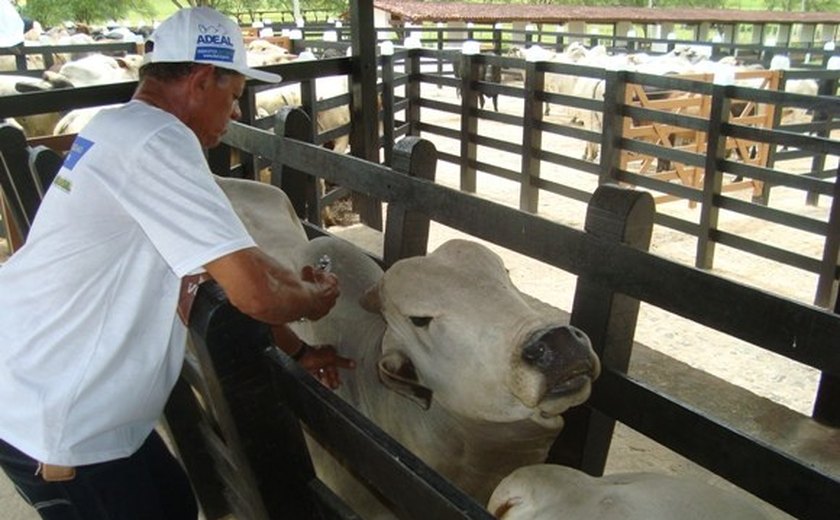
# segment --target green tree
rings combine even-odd
[[[840,1],[836,0],[765,0],[765,5],[768,10],[801,11],[813,11],[822,12],[837,11],[840,7]]]
[[[293,11],[295,1],[291,0],[170,0],[179,8],[194,6],[209,6],[224,12],[244,12],[262,10]],[[349,0],[303,0],[298,2],[301,9],[335,10],[337,14],[349,9]]]
[[[24,15],[39,21],[45,26],[52,26],[67,20],[90,24],[113,19],[123,18],[128,14],[132,12],[150,16],[154,14],[149,0],[27,0],[23,9]]]

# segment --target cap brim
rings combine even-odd
[[[278,83],[282,81],[282,76],[278,74],[273,73],[252,68],[236,68],[228,66],[229,65],[206,61],[197,61],[193,63],[199,63],[212,65],[237,72],[247,77],[268,83]],[[144,54],[143,61],[143,65],[155,62],[153,51]]]
[[[245,76],[260,81],[270,83],[278,83],[283,80],[281,75],[251,68],[237,70]]]

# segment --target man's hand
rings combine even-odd
[[[309,310],[304,316],[311,320],[316,320],[326,315],[335,304],[337,299],[340,294],[338,278],[335,274],[308,265],[303,267],[301,274],[302,280],[311,284],[312,303]]]
[[[332,345],[322,345],[315,348],[304,343],[287,324],[272,327],[273,338],[278,347],[294,359],[306,370],[328,388],[335,389],[341,384],[338,369],[355,369],[355,361],[339,356]]]
[[[326,345],[315,347],[307,347],[300,358],[298,363],[314,377],[320,381],[323,385],[334,390],[340,386],[341,381],[338,369],[351,369],[355,368],[355,362],[351,359],[342,357],[338,355],[334,347]]]

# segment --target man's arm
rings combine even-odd
[[[234,252],[224,256],[205,265],[207,271],[223,289],[231,303],[242,312],[260,321],[276,325],[287,323],[302,318],[317,319],[325,315],[333,306],[339,294],[337,277],[333,274],[315,270],[310,265],[300,274],[285,268],[258,248],[254,247]]]

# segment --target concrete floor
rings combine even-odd
[[[18,494],[10,480],[6,477],[5,473],[0,472],[0,516],[4,520],[38,520],[40,517]]]

